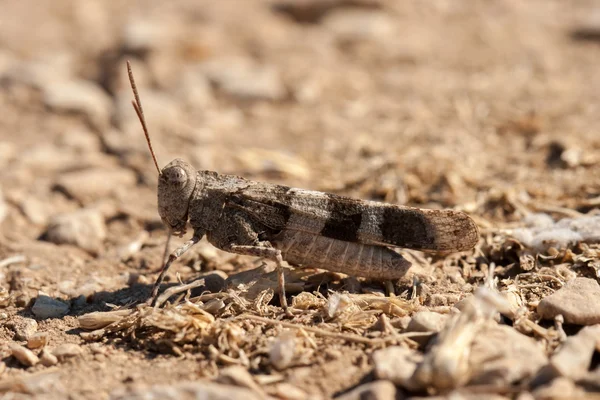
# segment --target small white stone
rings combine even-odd
[[[38,326],[37,321],[31,318],[19,318],[14,321],[9,327],[15,332],[15,339],[21,341],[26,341],[30,338],[37,332]]]
[[[286,331],[279,335],[271,345],[269,353],[269,358],[272,365],[279,370],[283,370],[290,366],[294,358],[296,349],[296,340],[293,333]]]
[[[421,311],[414,314],[407,328],[407,332],[439,332],[443,327],[449,316],[443,314],[427,311]]]

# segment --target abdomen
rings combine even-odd
[[[370,245],[360,243],[343,241],[322,236],[317,236],[302,231],[284,230],[270,240],[273,246],[281,251],[283,259],[293,264],[318,268],[336,272],[341,272],[349,275],[380,279],[398,279],[404,276],[411,264],[398,253],[386,247]]]

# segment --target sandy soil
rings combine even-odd
[[[448,321],[458,315],[455,306],[485,284],[504,299],[511,292],[520,312],[469,320],[470,330],[499,324],[539,346],[545,365],[582,326],[600,323],[594,316],[570,325],[569,316],[545,319],[537,305],[577,276],[597,281],[599,232],[594,222],[585,233],[550,229],[564,217],[592,222],[600,204],[600,7],[592,1],[464,1],[297,0],[289,1],[37,1],[3,2],[0,22],[0,155],[1,174],[0,283],[0,398],[149,398],[152,385],[165,384],[174,389],[183,382],[220,380],[225,395],[232,385],[260,397],[331,398],[374,380],[393,381],[397,396],[462,396],[466,398],[550,398],[563,390],[594,391],[599,352],[592,345],[584,373],[575,376],[563,371],[547,377],[538,370],[494,380],[475,378],[473,371],[454,370],[448,386],[427,378],[415,386],[383,375],[374,353],[396,345],[421,355],[434,354],[437,328],[424,340],[405,334],[415,313],[431,310]],[[219,252],[203,241],[169,271],[165,288],[204,277],[203,284],[159,311],[139,306],[148,296],[161,264],[166,233],[156,208],[156,172],[134,111],[124,61],[132,61],[159,164],[181,156],[197,168],[237,174],[252,179],[425,208],[452,208],[468,212],[480,227],[481,240],[474,250],[456,254],[405,253],[415,268],[393,286],[397,297],[387,297],[385,284],[307,268],[288,271],[288,293],[296,316],[285,316],[274,293],[276,283],[271,262]],[[465,345],[471,354],[470,367],[486,367],[485,346],[473,346],[473,336]],[[15,345],[27,346],[32,336],[44,343],[28,345],[43,362],[17,360]],[[119,322],[93,334],[84,325],[105,315]],[[527,363],[516,356],[507,365]],[[539,225],[550,235],[535,236]],[[131,314],[114,316],[116,311],[129,309]],[[177,237],[170,249],[185,241]]]

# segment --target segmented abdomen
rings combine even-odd
[[[281,251],[283,259],[293,264],[314,267],[336,272],[341,272],[349,275],[380,279],[397,279],[403,277],[411,264],[398,253],[386,247],[369,245],[360,243],[342,241],[322,236],[313,235],[302,231],[283,230],[271,240],[272,245]]]

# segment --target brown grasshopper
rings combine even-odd
[[[412,264],[389,247],[400,247],[421,250],[446,251],[461,251],[473,248],[478,240],[478,230],[473,220],[463,212],[451,210],[430,210],[355,199],[332,194],[252,181],[236,176],[219,174],[211,171],[197,171],[184,160],[175,159],[161,170],[155,157],[131,68],[127,62],[129,77],[135,99],[132,103],[140,121],[153,159],[158,172],[158,213],[172,234],[183,236],[188,221],[193,229],[193,237],[171,253],[153,287],[151,297],[153,306],[165,274],[173,262],[206,235],[209,242],[219,249],[232,253],[262,257],[275,261],[277,267],[279,296],[282,307],[287,308],[284,284],[283,261],[296,265],[305,265],[351,275],[386,280],[400,279]]]

